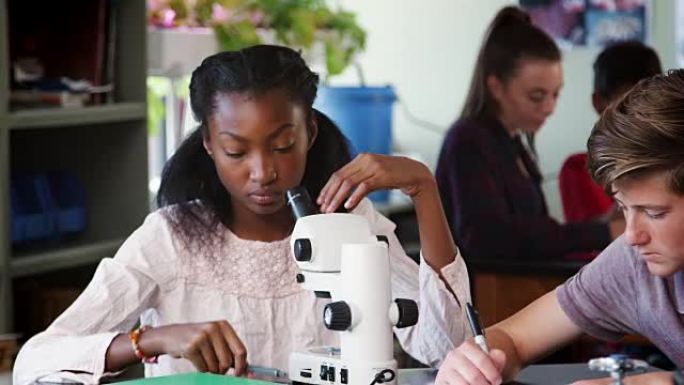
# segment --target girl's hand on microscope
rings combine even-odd
[[[190,360],[198,371],[224,374],[232,367],[234,367],[234,374],[240,376],[246,373],[246,360],[247,352],[245,346],[227,321],[217,321],[197,323],[174,324],[151,329],[142,334],[140,343],[142,351],[147,351],[143,345],[143,338],[148,337],[157,341],[159,354],[168,354],[176,358],[184,358]],[[154,351],[153,345],[150,345]]]
[[[333,213],[342,203],[346,209],[353,209],[368,193],[382,189],[399,189],[410,197],[415,198],[428,187],[432,188],[436,183],[429,169],[424,164],[406,157],[381,155],[377,154],[362,153],[333,174],[321,191],[316,201],[323,213]]]

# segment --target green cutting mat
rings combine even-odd
[[[275,383],[233,376],[202,373],[187,373],[183,374],[146,378],[130,381],[120,382],[116,384],[135,385],[271,385]]]

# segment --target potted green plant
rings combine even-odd
[[[202,27],[211,28],[217,44],[217,50],[234,50],[260,43],[280,44],[301,49],[309,62],[324,62],[326,80],[342,72],[353,63],[356,54],[365,49],[366,33],[356,20],[355,14],[341,9],[332,9],[325,0],[148,0],[148,14],[149,24],[163,28]],[[316,107],[327,114],[337,123],[348,138],[355,152],[391,153],[391,107],[396,98],[392,87],[366,87],[359,69],[361,87],[331,87],[324,85],[320,87]],[[370,197],[377,201],[388,200],[387,192],[378,192]],[[187,50],[182,50],[180,58],[187,58],[190,52],[202,44],[195,44]]]
[[[301,49],[306,52],[317,48],[318,43],[322,49],[325,60],[326,76],[330,77],[340,73],[351,64],[354,56],[365,48],[366,33],[358,24],[353,13],[341,9],[333,10],[322,0],[148,0],[148,20],[150,25],[160,28],[207,27],[212,29],[220,50],[233,50],[260,43],[275,43]]]

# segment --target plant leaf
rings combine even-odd
[[[239,22],[214,26],[214,30],[221,50],[238,50],[250,46],[261,43],[261,39],[258,35],[254,26],[248,21],[248,20],[244,20]]]

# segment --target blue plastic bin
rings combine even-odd
[[[386,155],[391,153],[392,135],[392,106],[396,99],[396,95],[392,87],[388,86],[382,87],[329,87],[321,86],[318,91],[318,96],[313,106],[331,118],[338,126],[351,143],[353,155],[363,152],[377,153]],[[379,191],[369,195],[372,200],[378,202],[386,202],[389,197],[389,191]]]
[[[45,214],[49,204],[49,197],[46,197],[44,193],[47,189],[47,181],[44,175],[20,174],[12,175],[10,184],[11,218],[11,239],[12,243],[16,243],[49,238],[54,234],[55,228],[54,218]]]
[[[86,223],[85,193],[81,184],[73,173],[65,171],[58,171],[47,173],[17,173],[12,175],[10,190],[11,212],[11,241],[13,245],[25,244],[32,241],[56,239],[84,231]]]
[[[81,184],[75,174],[66,171],[50,172],[47,177],[53,200],[56,219],[56,229],[60,236],[79,233],[85,229],[86,224],[85,201],[85,192]]]

